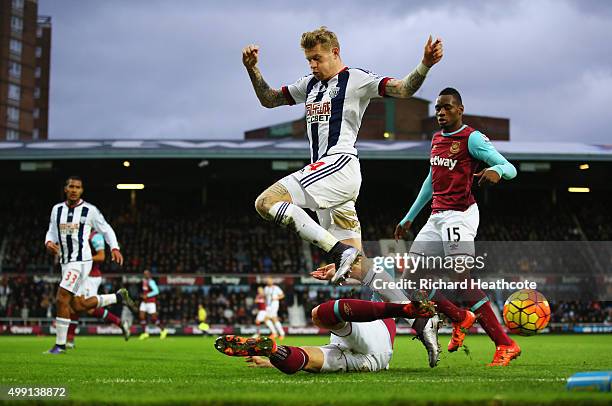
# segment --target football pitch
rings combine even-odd
[[[612,338],[608,335],[545,335],[528,338],[516,338],[524,353],[507,368],[489,368],[485,366],[491,359],[494,349],[486,336],[467,336],[469,355],[462,351],[451,354],[444,352],[439,366],[431,370],[426,363],[426,354],[418,341],[412,341],[410,337],[398,337],[390,370],[376,373],[312,374],[301,372],[292,376],[285,375],[274,369],[253,369],[247,367],[243,359],[224,356],[213,348],[214,337],[170,337],[163,342],[155,336],[145,341],[133,339],[126,343],[119,337],[77,337],[77,348],[63,355],[54,356],[41,354],[55,342],[53,337],[0,337],[0,387],[67,387],[69,403],[142,404],[215,404],[310,405],[441,404],[612,404],[612,393],[567,392],[565,388],[566,378],[576,372],[612,369]],[[321,345],[327,343],[327,337],[294,336],[286,339],[284,345]],[[441,344],[445,347],[449,336],[441,336]]]

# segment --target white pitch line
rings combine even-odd
[[[347,376],[343,376],[339,379],[322,379],[318,377],[310,381],[298,381],[293,379],[283,378],[274,379],[272,378],[260,379],[256,378],[242,379],[237,379],[232,382],[236,383],[253,384],[273,384],[312,385],[346,383],[356,384],[363,383],[371,383],[398,384],[397,379],[360,379]],[[466,379],[462,377],[453,378],[435,377],[429,378],[409,378],[406,383],[465,383]],[[517,378],[471,378],[470,383],[497,383],[501,382],[516,383]],[[559,377],[557,378],[526,378],[527,381],[532,382],[557,383],[566,382],[567,378]]]

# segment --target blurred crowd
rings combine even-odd
[[[229,203],[206,208],[144,203],[133,207],[101,202],[102,211],[117,233],[126,261],[122,269],[107,261],[102,267],[103,273],[139,274],[147,268],[155,275],[184,273],[211,274],[306,274],[313,268],[327,263],[326,255],[319,249],[306,247],[295,234],[262,220],[251,207],[238,210]],[[540,270],[552,270],[559,274],[577,272],[587,256],[595,256],[602,269],[612,269],[612,246],[604,242],[612,239],[612,219],[604,203],[595,201],[588,207],[558,202],[554,204],[543,200],[536,205],[518,205],[506,198],[482,204],[478,241],[550,241],[548,245],[517,245],[498,261],[491,260],[492,267],[504,274],[526,274]],[[57,284],[45,282],[39,278],[34,283],[31,275],[58,275],[58,267],[44,249],[43,242],[49,219],[50,206],[32,197],[19,199],[0,199],[0,317],[50,317],[55,314],[54,299]],[[246,285],[235,289],[222,285],[214,286],[163,287],[160,296],[160,314],[162,318],[183,323],[192,320],[200,303],[208,310],[209,323],[250,324],[253,318],[254,287]],[[384,211],[372,202],[358,202],[358,210],[362,225],[363,241],[376,241],[382,238],[392,238],[395,225],[407,208],[389,200]],[[610,321],[610,304],[605,302],[567,302],[554,306],[553,320],[570,323]],[[311,307],[330,298],[360,293],[295,286],[289,289],[280,311],[281,318],[288,315],[287,306],[301,306],[308,321]],[[597,241],[587,250],[565,244],[556,249],[553,242],[580,241]],[[428,218],[425,213],[416,218],[412,231],[418,231]],[[109,280],[100,289],[112,293],[117,287],[116,280]],[[530,249],[539,250],[538,261],[528,254]],[[130,286],[134,295],[139,296],[139,286]],[[560,249],[565,252],[564,260],[554,253]],[[15,217],[14,213],[32,213]],[[10,279],[1,275],[12,274]]]
[[[216,274],[224,273],[285,274],[309,272],[308,264],[312,263],[315,267],[328,262],[325,254],[317,248],[303,250],[303,243],[296,235],[261,219],[254,211],[238,211],[229,206],[221,206],[210,209],[197,208],[183,209],[155,204],[143,204],[135,208],[111,206],[103,211],[116,232],[126,261],[122,270],[107,261],[103,266],[104,272],[141,273],[145,268],[155,273],[193,273]],[[528,206],[518,206],[510,211],[501,209],[489,210],[482,209],[477,241],[608,241],[612,235],[612,220],[604,208],[576,209],[558,204],[555,208],[542,205],[536,212]],[[10,216],[12,207],[4,207],[0,220],[4,226],[1,232],[3,246],[1,264],[3,272],[54,272],[54,259],[45,252],[43,241],[48,224],[48,208],[32,201],[25,200],[20,202],[19,210],[37,214],[30,216]],[[359,207],[363,241],[374,241],[393,238],[393,231],[402,211],[402,207],[386,210],[364,204]],[[419,215],[411,231],[417,232],[427,220],[427,215]],[[612,252],[608,252],[604,261],[612,263]]]
[[[207,320],[208,324],[247,325],[253,324],[257,309],[254,301],[257,285],[214,285],[212,286],[162,286],[158,300],[158,310],[161,319],[169,323],[187,325],[195,322],[199,303],[203,305],[207,312]],[[0,317],[10,317],[24,320],[32,318],[50,318],[55,316],[55,294],[56,284],[26,277],[9,279],[5,277],[0,280]],[[304,320],[309,321],[312,308],[328,300],[346,297],[367,299],[370,293],[358,288],[334,287],[323,285],[295,285],[283,287],[286,297],[281,303],[278,316],[288,323],[289,306],[303,312]],[[567,302],[551,303],[552,315],[551,322],[574,323],[612,323],[612,302],[583,302],[573,301]],[[107,279],[100,287],[100,293],[110,293],[119,289],[119,279]],[[127,286],[133,297],[140,297],[140,284],[131,284]],[[122,309],[116,304],[109,309],[120,316]]]

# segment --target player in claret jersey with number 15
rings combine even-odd
[[[446,88],[440,92],[435,105],[436,117],[442,130],[434,134],[431,145],[430,170],[414,203],[406,215],[395,228],[395,239],[402,238],[416,216],[431,199],[432,213],[424,227],[420,231],[410,249],[410,256],[440,256],[456,258],[466,263],[465,258],[475,256],[474,242],[479,222],[479,212],[472,190],[473,179],[477,177],[479,186],[498,184],[501,179],[510,180],[516,176],[516,169],[494,147],[484,134],[464,124],[462,119],[464,108],[460,94],[456,89]],[[454,352],[463,345],[466,330],[477,320],[497,346],[491,366],[506,366],[513,359],[519,356],[521,351],[517,344],[508,337],[493,311],[487,295],[481,289],[470,289],[460,292],[463,300],[471,305],[470,311],[459,308],[434,288],[429,295],[437,304],[437,309],[452,319],[453,331],[448,348],[449,352]],[[486,168],[476,172],[481,162],[486,163]],[[404,270],[406,276],[415,270]]]

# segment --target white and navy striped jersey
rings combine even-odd
[[[59,244],[60,248],[60,262],[64,264],[77,261],[91,261],[92,257],[89,239],[92,228],[102,235],[111,249],[119,249],[119,245],[114,231],[97,208],[91,204],[81,200],[78,204],[72,207],[68,206],[66,202],[58,203],[52,209],[50,219],[49,228],[46,235],[45,244],[50,241]]]
[[[311,162],[315,162],[322,157],[333,154],[342,153],[357,155],[355,145],[363,115],[372,98],[384,96],[385,84],[391,78],[378,76],[365,70],[345,67],[342,71],[327,81],[320,81],[311,74],[300,79],[291,85],[282,87],[282,91],[290,104],[305,103],[307,132],[311,149]]]

